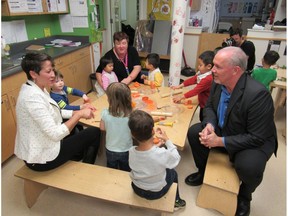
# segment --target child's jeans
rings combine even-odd
[[[128,159],[129,161],[129,153],[128,151],[124,152],[113,152],[106,149],[107,167],[111,168],[118,169],[125,171],[128,171],[132,170],[130,169]]]
[[[166,186],[163,187],[162,190],[161,190],[157,192],[144,190],[140,188],[138,188],[132,181],[132,187],[135,193],[141,197],[145,198],[149,200],[159,199],[160,198],[166,194],[173,183],[173,182],[178,183],[178,177],[177,172],[173,169],[166,169]],[[176,199],[174,200],[179,200],[180,198],[179,193],[178,186],[177,184]]]

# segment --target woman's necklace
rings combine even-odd
[[[123,58],[120,58],[114,48],[113,50],[116,56],[119,60],[120,61],[122,62],[125,68],[127,74],[129,77],[130,72],[128,66],[128,56],[127,52]]]

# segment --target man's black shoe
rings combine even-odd
[[[203,182],[204,174],[197,172],[198,173],[194,173],[186,177],[185,182],[187,184],[191,186],[198,186],[202,184]]]
[[[250,202],[248,201],[244,201],[246,200],[239,199],[238,202],[237,207],[236,216],[249,216],[250,214]]]

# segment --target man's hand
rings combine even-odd
[[[215,147],[219,146],[224,147],[224,145],[222,141],[222,138],[217,136],[215,132],[214,131],[214,126],[213,128],[212,124],[208,123],[204,129],[199,133],[199,137],[200,143],[209,148],[214,147]]]

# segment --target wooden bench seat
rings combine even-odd
[[[239,191],[240,181],[236,172],[231,163],[227,154],[212,150],[211,150],[209,154],[204,177],[203,184],[201,187],[198,195],[196,204],[201,207],[206,208],[211,208],[216,210],[220,212],[224,215],[230,216],[234,216],[236,211],[237,205],[237,196]]]
[[[131,180],[129,176],[129,172],[122,171],[105,167],[94,165],[71,161],[70,161],[53,170],[44,172],[37,172],[32,170],[25,166],[25,165],[16,172],[14,176],[24,179],[24,191],[28,207],[32,207],[36,202],[38,197],[44,189],[51,187],[79,194],[104,200],[128,205],[130,206],[144,208],[154,210],[160,212],[162,216],[170,212],[171,214],[174,210],[175,198],[176,194],[177,184],[174,182],[167,194],[161,198],[156,200],[149,200],[142,198],[135,194],[131,186]]]

